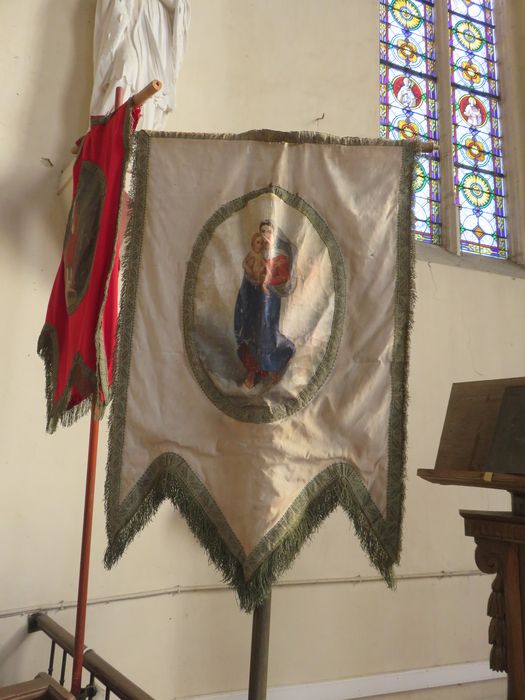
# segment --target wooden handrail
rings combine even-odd
[[[92,650],[90,649],[84,652],[83,667],[91,673],[113,693],[124,700],[154,700],[154,698],[141,689]],[[42,631],[60,647],[72,656],[74,649],[74,636],[45,613],[36,613],[30,616],[28,626],[29,632]]]
[[[45,673],[39,673],[34,680],[0,688],[0,700],[74,700],[74,696],[61,686],[53,679]]]

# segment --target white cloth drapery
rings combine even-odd
[[[174,108],[176,80],[185,50],[190,15],[189,0],[98,0],[96,9],[94,39],[94,83],[90,110],[92,115],[106,114],[113,109],[116,86],[124,87],[124,99],[137,92],[155,78],[164,84],[159,92],[144,104],[139,127],[146,129],[161,129],[167,114]]]

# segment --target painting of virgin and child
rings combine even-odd
[[[244,275],[236,300],[234,319],[234,328],[238,357],[245,369],[246,373],[243,386],[251,390],[258,382],[269,380],[270,384],[275,384],[280,380],[295,352],[295,344],[280,331],[281,300],[293,293],[295,285],[295,248],[280,229],[269,218],[261,221],[258,229],[251,238],[251,249],[243,260]]]

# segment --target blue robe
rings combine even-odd
[[[295,345],[279,331],[281,298],[270,286],[266,294],[261,286],[250,281],[245,274],[236,301],[234,320],[234,328],[239,357],[248,370],[261,374],[271,372],[282,373],[295,352]]]

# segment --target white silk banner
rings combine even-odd
[[[172,500],[227,581],[237,589],[242,608],[249,610],[263,601],[272,582],[289,566],[307,537],[338,504],[346,510],[367,553],[389,583],[400,552],[405,444],[407,360],[412,293],[412,241],[410,222],[412,179],[418,144],[336,138],[317,134],[262,131],[233,136],[141,132],[137,134],[133,208],[125,269],[106,487],[108,544],[105,563],[112,565],[166,497]]]

